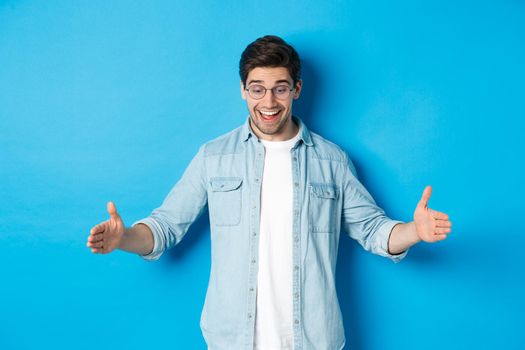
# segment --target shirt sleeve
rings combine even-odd
[[[384,210],[377,206],[374,200],[367,190],[359,181],[356,176],[355,168],[351,161],[347,155],[345,165],[342,191],[343,197],[342,220],[342,225],[351,238],[357,240],[364,249],[378,255],[389,258],[396,263],[405,257],[408,251],[395,255],[390,254],[388,250],[388,241],[392,230],[395,225],[403,222],[394,220],[386,216]]]
[[[164,251],[177,244],[182,240],[191,225],[204,211],[207,201],[206,171],[204,155],[204,146],[202,146],[194,157],[180,179],[171,190],[163,202],[161,206],[152,211],[149,217],[136,221],[133,225],[141,223],[147,225],[153,233],[154,246],[152,252],[146,255],[141,255],[142,258],[148,261],[158,260]]]

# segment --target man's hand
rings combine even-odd
[[[90,247],[93,253],[107,254],[118,248],[125,231],[125,226],[123,221],[117,211],[113,202],[108,202],[107,206],[107,210],[110,216],[110,219],[95,226],[90,230],[90,234],[88,237],[87,247]]]
[[[436,211],[428,207],[428,202],[432,192],[432,186],[427,186],[424,190],[422,197],[417,206],[414,213],[414,221],[417,235],[423,241],[431,243],[444,240],[451,231],[451,222],[450,222],[447,214]]]

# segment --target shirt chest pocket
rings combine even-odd
[[[242,197],[242,178],[224,177],[210,178],[209,210],[210,214],[210,221],[212,225],[221,226],[232,226],[240,224]]]
[[[309,228],[311,232],[325,232],[323,233],[335,232],[338,217],[337,212],[337,207],[339,192],[337,186],[327,183],[311,183],[309,187]]]

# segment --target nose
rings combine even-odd
[[[272,90],[270,89],[266,91],[266,93],[261,102],[262,102],[263,106],[268,107],[276,107],[277,105],[277,100],[274,95]]]

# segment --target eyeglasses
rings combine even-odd
[[[248,93],[251,98],[258,100],[263,98],[268,90],[271,90],[273,95],[276,99],[285,100],[290,96],[290,92],[295,90],[290,88],[286,85],[279,85],[274,87],[270,89],[265,88],[264,86],[255,84],[245,89]]]

